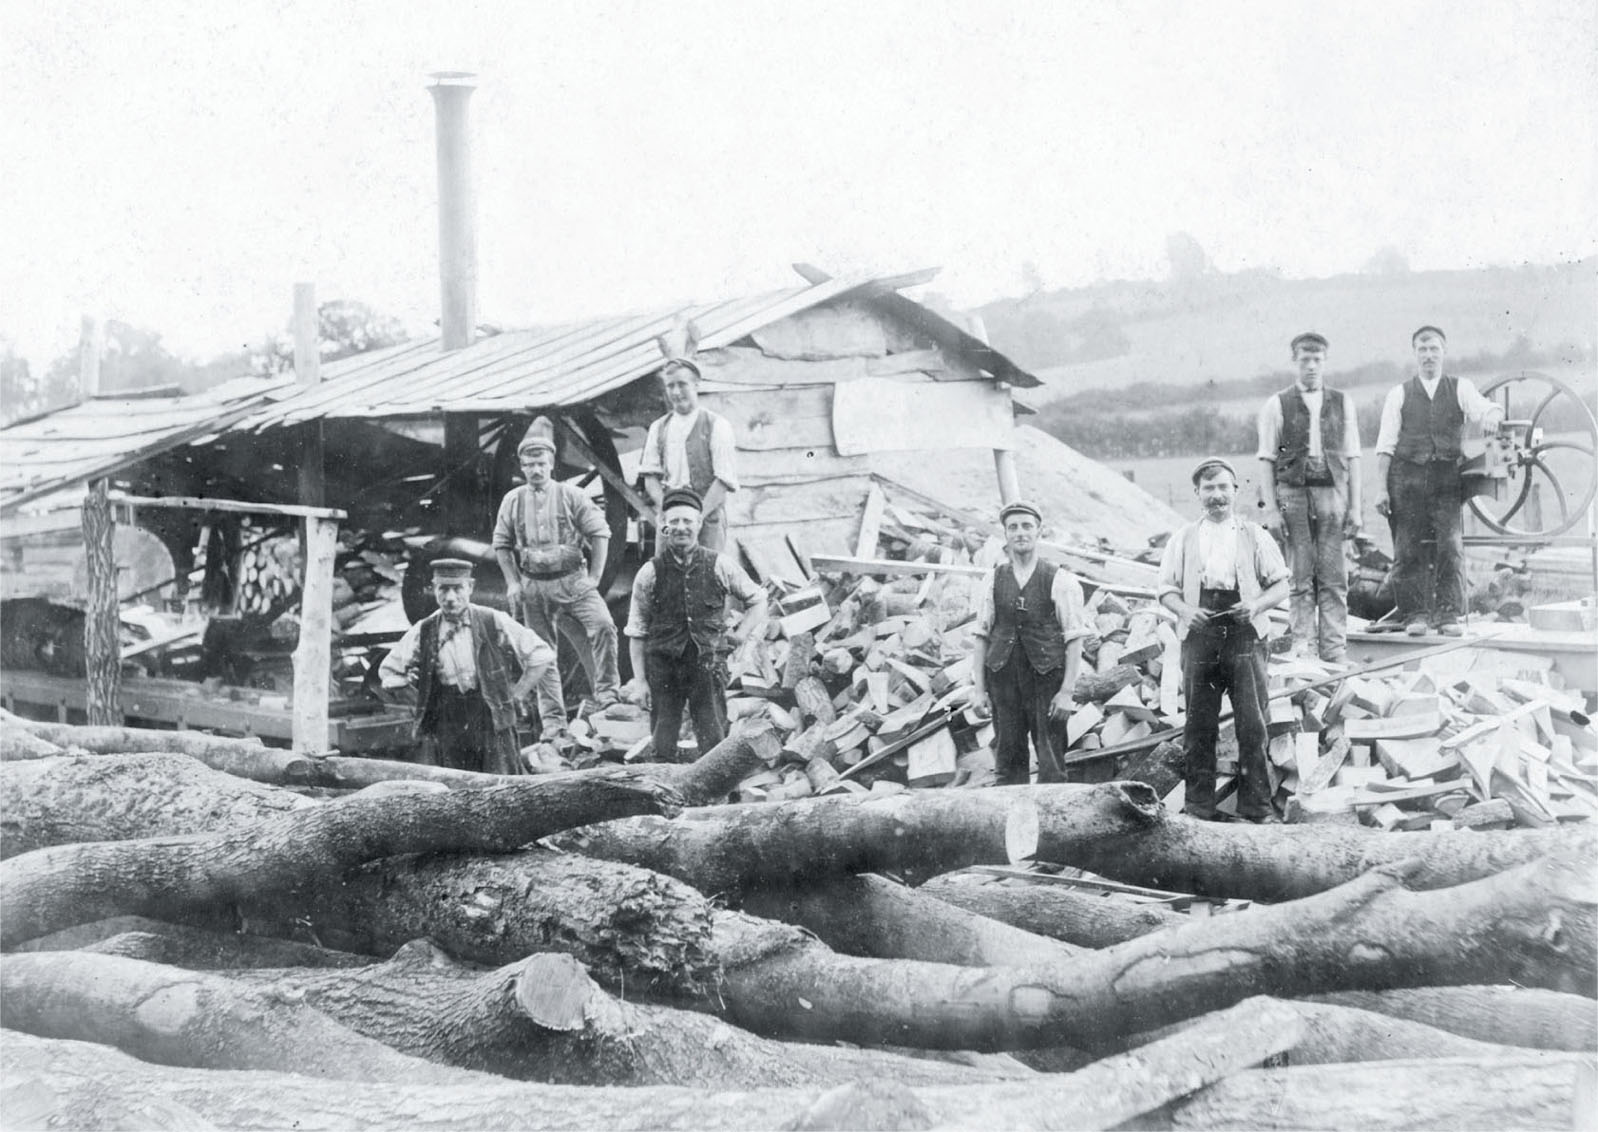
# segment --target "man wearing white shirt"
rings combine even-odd
[[[1491,435],[1503,418],[1503,408],[1484,398],[1470,380],[1442,374],[1447,342],[1441,329],[1424,325],[1411,336],[1418,374],[1389,392],[1384,402],[1376,448],[1382,486],[1375,508],[1390,519],[1394,543],[1393,585],[1398,618],[1410,636],[1424,636],[1430,626],[1449,636],[1459,636],[1465,607],[1461,510],[1464,500],[1461,486],[1462,442],[1467,421],[1478,425],[1483,435]]]
[[[1362,510],[1359,441],[1355,408],[1340,391],[1324,387],[1321,373],[1329,347],[1325,337],[1308,331],[1294,338],[1289,346],[1300,376],[1296,384],[1266,401],[1260,413],[1258,458],[1264,463],[1261,485],[1264,505],[1263,526],[1284,540],[1292,575],[1290,595],[1291,627],[1295,649],[1334,664],[1346,661],[1347,572],[1343,541],[1358,532]]]
[[[1205,517],[1178,530],[1167,544],[1160,566],[1159,601],[1178,618],[1186,712],[1183,737],[1185,772],[1184,813],[1203,819],[1216,820],[1216,748],[1222,695],[1230,697],[1239,750],[1237,815],[1255,824],[1278,822],[1272,802],[1267,756],[1267,691],[1265,640],[1269,629],[1268,612],[1288,597],[1290,575],[1277,544],[1261,527],[1234,514],[1238,477],[1228,461],[1212,457],[1198,464],[1191,477]]]
[[[995,726],[995,769],[999,785],[1026,785],[1030,780],[1029,735],[1037,756],[1039,782],[1065,782],[1061,737],[1074,704],[1073,695],[1087,629],[1082,588],[1070,571],[1038,558],[1037,547],[1041,516],[1036,506],[1018,499],[999,512],[1005,535],[1006,561],[989,570],[982,580],[972,663],[972,705],[983,714],[992,714]]]
[[[727,533],[724,499],[738,488],[735,458],[735,436],[728,420],[698,405],[699,366],[689,358],[678,358],[667,363],[660,372],[665,395],[671,411],[651,424],[642,450],[639,473],[644,478],[646,491],[658,512],[666,491],[681,488],[692,490],[703,502],[703,521],[699,531],[699,545],[718,552],[725,550]]]

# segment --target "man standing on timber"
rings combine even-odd
[[[726,548],[727,528],[724,502],[727,495],[738,490],[735,456],[735,436],[728,420],[698,405],[699,366],[687,357],[670,360],[659,372],[671,411],[651,424],[642,451],[639,471],[651,501],[660,509],[665,493],[674,488],[689,488],[702,500],[703,512],[698,544],[718,553]]]
[[[1234,514],[1237,480],[1235,469],[1225,459],[1209,458],[1195,467],[1191,477],[1205,516],[1179,529],[1167,544],[1160,567],[1159,601],[1177,616],[1186,710],[1183,739],[1186,783],[1184,813],[1203,819],[1216,821],[1216,755],[1221,697],[1230,697],[1239,750],[1237,815],[1246,822],[1275,823],[1268,767],[1266,642],[1269,611],[1288,597],[1290,575],[1276,542],[1259,526]]]
[[[767,594],[731,559],[699,544],[701,501],[691,489],[675,489],[665,493],[661,515],[662,546],[655,556],[643,565],[634,579],[627,632],[633,675],[633,698],[646,687],[651,707],[654,751],[657,759],[675,758],[684,707],[688,708],[701,755],[723,739],[726,727],[724,656],[730,651],[726,627],[727,598],[737,598],[744,614],[729,643],[737,645],[763,629],[767,620]]]
[[[1062,731],[1073,708],[1073,691],[1079,672],[1084,638],[1090,633],[1085,622],[1082,586],[1069,571],[1037,558],[1041,513],[1031,503],[1016,501],[1000,510],[1007,561],[989,571],[982,582],[972,662],[973,682],[972,705],[980,712],[994,715],[996,739],[995,767],[1000,785],[1025,784],[1030,780],[1029,735],[1037,756],[1039,782],[1064,782]]]
[[[560,697],[555,652],[535,633],[499,611],[471,603],[472,563],[457,559],[437,559],[431,564],[433,592],[439,608],[407,631],[379,667],[384,689],[414,688],[417,696],[416,735],[429,762],[451,768],[499,774],[523,773],[515,731],[516,711],[536,683],[545,696],[545,685],[553,684],[553,696]]]
[[[1355,408],[1340,391],[1323,386],[1322,371],[1328,349],[1325,337],[1309,331],[1294,338],[1289,347],[1299,373],[1298,383],[1266,401],[1258,418],[1258,457],[1264,465],[1261,483],[1264,506],[1263,526],[1285,541],[1291,572],[1290,607],[1294,650],[1336,665],[1346,662],[1347,570],[1344,540],[1358,533],[1362,508],[1359,441]]]
[[[1467,421],[1478,424],[1483,435],[1492,435],[1503,418],[1503,407],[1484,398],[1470,380],[1442,374],[1447,342],[1442,330],[1424,325],[1411,336],[1418,374],[1390,391],[1384,401],[1376,447],[1381,485],[1375,508],[1389,518],[1394,540],[1393,586],[1398,619],[1410,636],[1424,636],[1431,627],[1448,636],[1459,636],[1465,607],[1461,510],[1464,501],[1461,485],[1462,443]]]
[[[525,484],[507,493],[500,506],[491,542],[504,579],[510,608],[522,610],[524,623],[553,646],[557,629],[570,639],[586,663],[595,702],[603,708],[620,698],[616,625],[598,589],[608,552],[611,533],[599,508],[576,486],[554,481],[555,446],[552,423],[543,416],[534,421],[517,449]],[[546,734],[567,724],[563,702],[545,703],[541,697],[539,708]]]

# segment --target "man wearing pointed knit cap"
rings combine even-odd
[[[608,554],[611,533],[602,512],[577,486],[553,480],[556,453],[553,425],[546,416],[535,419],[518,447],[518,458],[525,483],[508,492],[500,504],[491,542],[506,585],[507,598],[513,610],[520,610],[525,624],[554,646],[558,630],[572,642],[587,669],[595,701],[601,708],[617,701],[620,689],[616,625],[598,589]],[[546,737],[566,727],[566,706],[558,700],[547,704],[541,695],[539,708]]]
[[[1030,782],[1029,738],[1037,758],[1037,777],[1039,782],[1063,782],[1064,726],[1072,710],[1084,638],[1088,636],[1081,583],[1067,570],[1037,557],[1042,515],[1033,504],[1016,500],[999,512],[1005,535],[1006,561],[990,570],[982,581],[972,663],[973,679],[972,705],[980,712],[993,714],[995,729],[995,767],[1000,785]]]
[[[690,712],[699,753],[705,754],[724,737],[726,724],[725,686],[728,678],[724,661],[731,648],[764,629],[767,619],[767,594],[730,557],[699,545],[702,502],[692,489],[672,489],[662,497],[660,549],[635,575],[627,633],[634,679],[631,699],[641,699],[646,687],[650,704],[655,759],[675,760],[684,707]],[[736,630],[727,632],[728,598],[735,599],[743,612]]]
[[[448,558],[432,562],[432,588],[439,609],[411,627],[383,661],[379,671],[384,689],[413,688],[417,697],[416,737],[421,741],[425,760],[444,767],[497,774],[523,774],[515,730],[518,705],[525,704],[534,685],[553,681],[556,698],[560,694],[554,652],[539,636],[500,611],[472,603],[472,563]]]

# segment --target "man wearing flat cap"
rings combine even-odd
[[[578,487],[553,480],[555,449],[553,424],[545,416],[535,419],[517,448],[524,484],[509,491],[500,504],[491,542],[505,581],[507,597],[513,610],[520,610],[525,624],[554,646],[557,630],[570,639],[587,669],[595,701],[601,708],[617,701],[620,689],[616,625],[598,589],[608,552],[611,532],[600,510]],[[552,734],[567,725],[564,702],[545,703],[541,696],[539,707],[545,734]]]
[[[1063,727],[1073,708],[1073,694],[1087,634],[1082,587],[1070,571],[1037,557],[1041,512],[1030,503],[1015,500],[999,512],[1005,535],[1006,561],[990,570],[982,581],[972,664],[973,679],[972,706],[979,712],[993,715],[995,728],[995,768],[999,785],[1024,784],[1030,781],[1029,737],[1036,754],[1038,782],[1064,782]]]
[[[1234,514],[1238,478],[1231,463],[1212,457],[1196,465],[1191,477],[1204,517],[1179,529],[1168,542],[1161,561],[1158,590],[1160,603],[1177,616],[1186,710],[1183,738],[1185,769],[1185,814],[1216,821],[1216,748],[1222,695],[1230,697],[1239,752],[1237,816],[1255,823],[1276,822],[1268,766],[1266,644],[1269,629],[1268,612],[1288,597],[1290,575],[1277,544],[1261,527]]]
[[[1346,661],[1347,571],[1344,540],[1358,533],[1362,511],[1359,441],[1355,407],[1340,391],[1324,387],[1322,372],[1329,346],[1324,336],[1308,331],[1292,339],[1290,351],[1299,375],[1297,383],[1266,401],[1258,417],[1258,457],[1262,462],[1263,525],[1284,542],[1291,573],[1290,622],[1295,652],[1339,665]]]
[[[654,557],[640,568],[633,583],[629,621],[626,630],[634,678],[631,699],[646,689],[651,708],[654,756],[665,761],[675,759],[684,708],[688,709],[701,755],[721,741],[726,731],[725,658],[732,648],[764,629],[767,619],[767,594],[729,557],[699,545],[702,502],[692,489],[672,489],[663,496],[660,521],[661,545]],[[727,627],[728,598],[735,599],[743,613],[736,629],[729,634]]]
[[[698,543],[718,553],[726,548],[727,528],[724,504],[727,494],[738,490],[735,456],[735,438],[731,422],[698,404],[699,365],[690,358],[680,357],[668,361],[659,372],[670,411],[650,425],[642,450],[639,471],[650,499],[659,509],[668,490],[688,487],[701,499],[703,511]]]
[[[1375,509],[1389,518],[1394,544],[1393,587],[1398,619],[1408,635],[1420,637],[1433,628],[1446,635],[1461,636],[1465,606],[1461,468],[1464,462],[1462,447],[1467,422],[1478,424],[1482,435],[1493,435],[1504,416],[1504,407],[1487,400],[1468,379],[1443,374],[1446,338],[1438,327],[1422,326],[1411,335],[1417,374],[1389,392],[1384,402],[1376,446],[1381,487]]]
[[[505,775],[524,773],[515,731],[518,705],[525,705],[532,687],[553,683],[553,695],[560,696],[555,653],[537,634],[500,611],[472,603],[472,563],[457,559],[436,559],[432,564],[432,590],[439,609],[411,627],[382,662],[379,671],[384,689],[414,688],[417,700],[416,737],[421,741],[424,760],[445,767]]]

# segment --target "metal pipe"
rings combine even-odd
[[[468,103],[477,83],[475,75],[464,72],[438,72],[428,76],[435,107],[438,190],[442,347],[447,351],[469,346],[475,338],[477,266],[475,200],[472,183]]]

